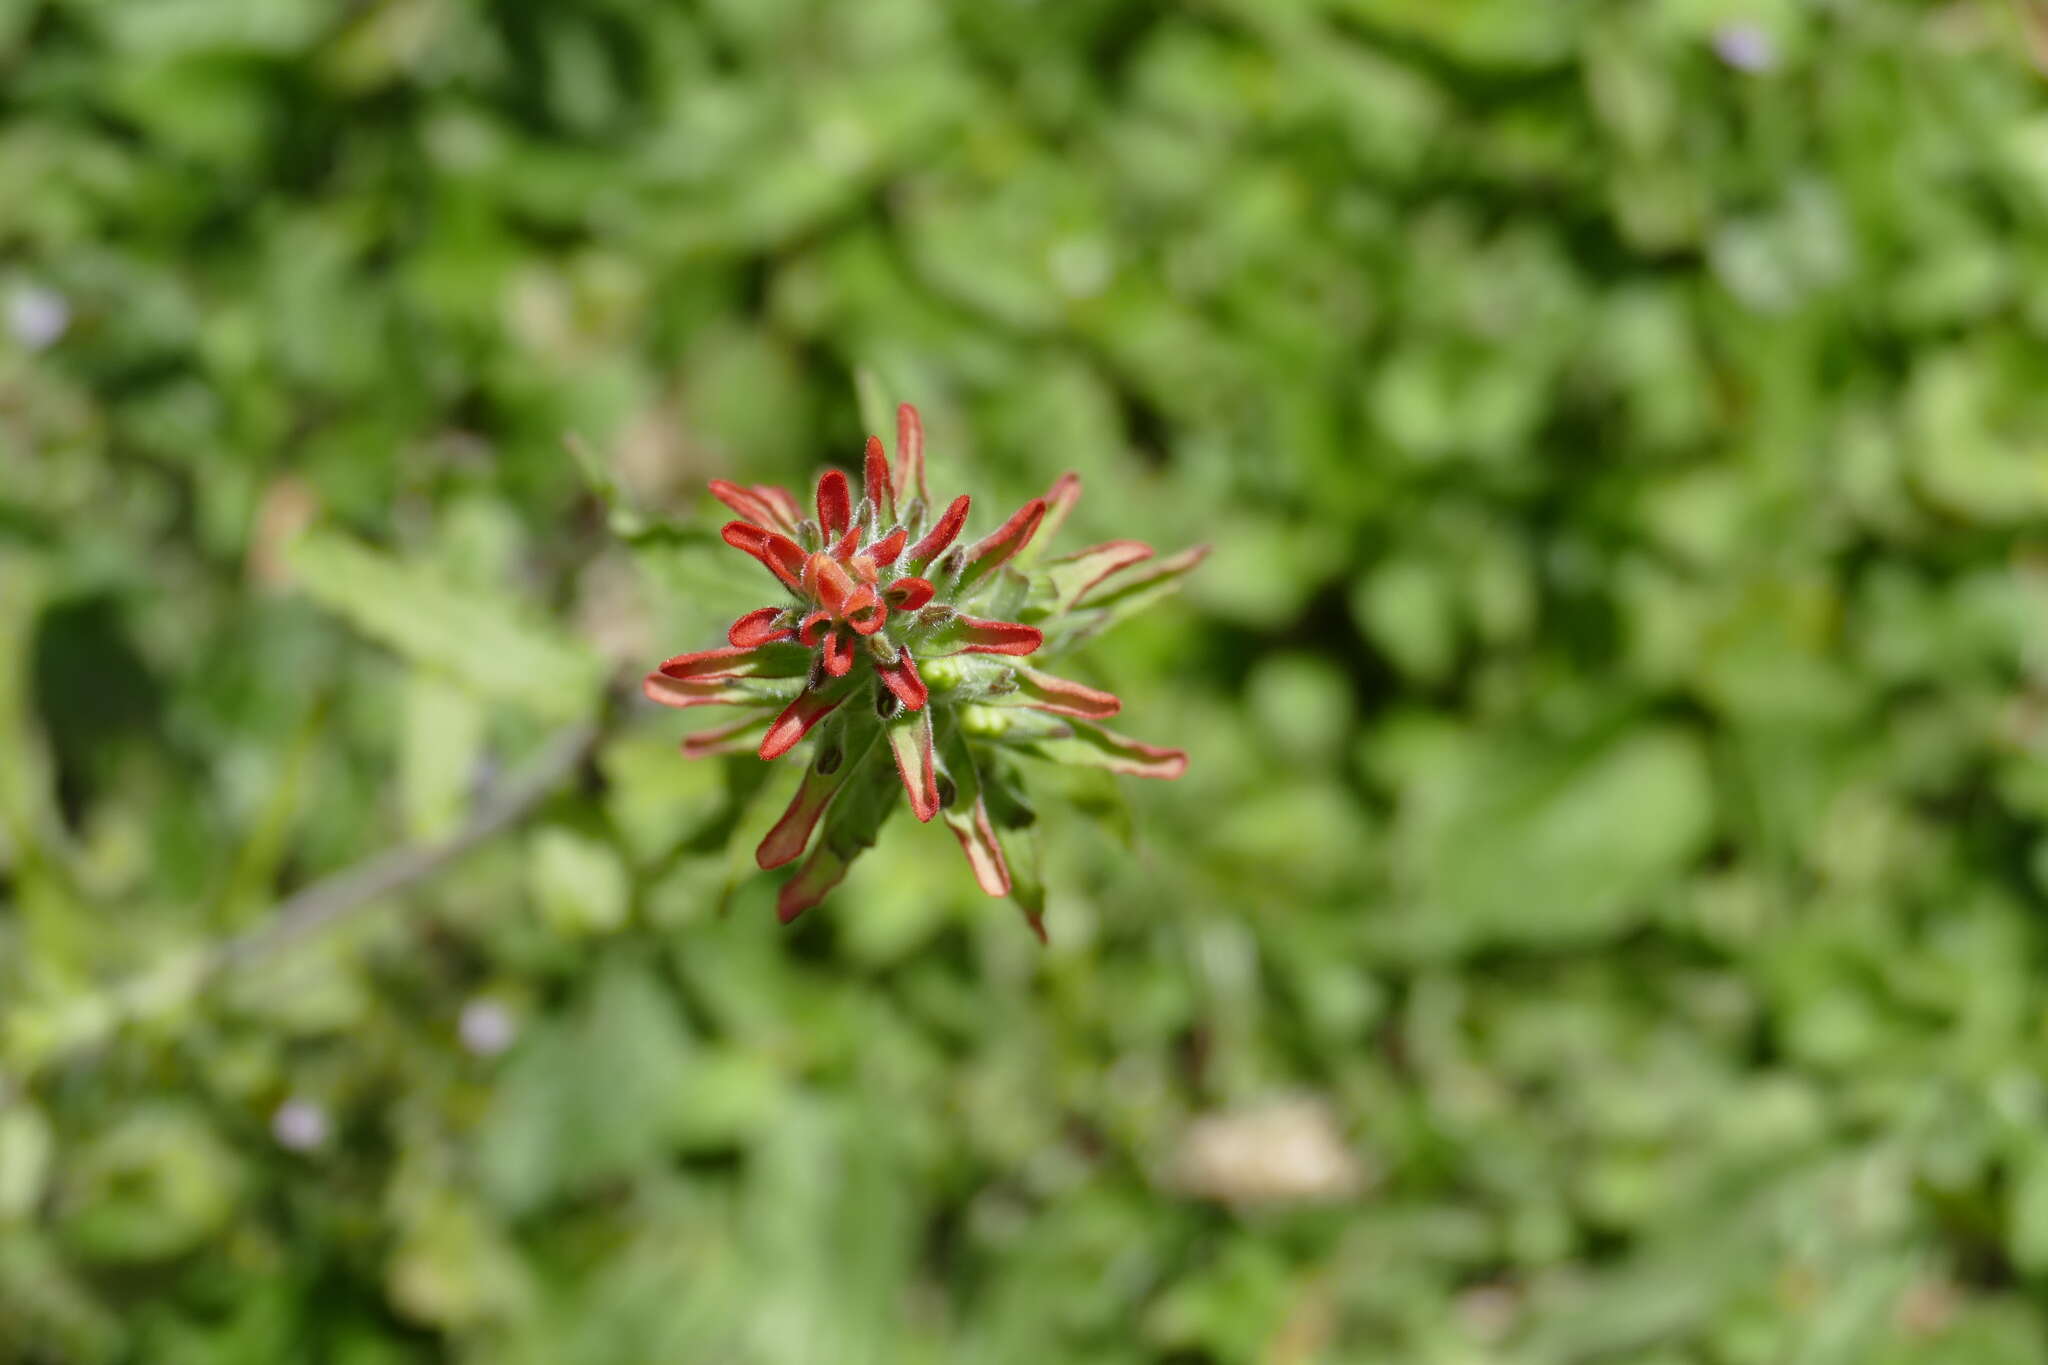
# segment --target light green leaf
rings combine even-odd
[[[612,933],[623,927],[629,911],[631,890],[628,873],[617,851],[608,843],[554,825],[539,830],[529,843],[530,873],[533,890],[546,920],[557,933],[571,938]]]
[[[591,714],[600,700],[605,666],[593,648],[546,625],[520,603],[475,587],[457,586],[432,569],[398,560],[338,532],[314,531],[301,538],[290,549],[290,562],[300,587],[321,604],[350,620],[359,630],[409,658],[478,693],[514,703],[542,717],[569,721]]]
[[[1512,745],[1495,748],[1474,737],[1453,770],[1410,792],[1403,811],[1403,860],[1435,931],[1442,939],[1469,944],[1566,941],[1609,934],[1641,920],[1654,896],[1702,849],[1713,827],[1713,796],[1705,758],[1697,741],[1681,730],[1647,729],[1585,750]]]

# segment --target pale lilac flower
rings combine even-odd
[[[508,1049],[517,1038],[518,1026],[511,1013],[501,1004],[485,998],[475,998],[464,1005],[458,1021],[458,1033],[464,1048],[477,1057],[495,1057]]]
[[[31,351],[41,351],[56,343],[69,328],[72,318],[70,304],[62,294],[45,286],[30,284],[16,286],[8,297],[6,311],[7,329],[17,342]]]
[[[280,1146],[292,1151],[307,1152],[324,1146],[330,1135],[330,1120],[323,1107],[311,1100],[295,1097],[281,1104],[272,1115],[271,1128],[273,1136]]]
[[[1715,31],[1711,40],[1713,49],[1722,62],[1733,69],[1753,74],[1769,71],[1777,65],[1778,54],[1775,42],[1766,30],[1753,23],[1736,22],[1724,25]]]

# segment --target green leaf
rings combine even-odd
[[[694,1076],[689,1040],[668,998],[645,967],[615,958],[586,982],[580,999],[565,1019],[538,1030],[512,1059],[492,1098],[476,1138],[478,1167],[484,1189],[501,1208],[514,1214],[531,1210],[559,1193],[576,1191],[630,1171],[659,1153],[685,1129]]]
[[[552,824],[537,831],[529,842],[530,880],[543,916],[556,933],[568,938],[610,934],[624,927],[630,907],[631,893],[629,874],[617,850],[608,843]]]
[[[486,738],[487,715],[471,693],[430,672],[418,672],[408,679],[404,695],[404,729],[400,760],[400,786],[408,833],[415,839],[432,840],[452,832],[464,820]]]
[[[1553,748],[1531,744],[1488,745],[1476,737],[1439,772],[1412,788],[1404,801],[1400,854],[1436,937],[1464,944],[1574,941],[1609,935],[1642,920],[1653,898],[1701,850],[1713,829],[1714,795],[1699,742],[1681,730],[1653,727],[1591,747]]]
[[[0,1102],[0,1224],[30,1216],[42,1197],[54,1155],[54,1138],[46,1115],[34,1105],[18,1102]]]
[[[244,1168],[198,1113],[186,1106],[163,1102],[132,1108],[119,1123],[67,1157],[65,1202],[70,1211],[61,1228],[66,1241],[90,1262],[132,1264],[168,1259],[199,1248],[233,1216],[245,1176]]]
[[[2048,1145],[2029,1140],[2021,1148],[2013,1164],[2008,1194],[2008,1248],[2015,1264],[2022,1272],[2034,1277],[2048,1276]]]
[[[474,587],[454,585],[432,569],[398,560],[337,532],[314,531],[294,543],[288,556],[297,581],[306,593],[377,641],[479,694],[513,703],[547,719],[570,720],[590,715],[601,699],[605,668],[594,649],[546,625],[519,602]]]

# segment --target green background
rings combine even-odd
[[[2032,1362],[2048,1360],[2048,839],[2048,99],[2048,36],[2021,3],[1428,0],[702,0],[0,0],[0,1146],[0,1362],[495,1362]],[[858,370],[924,410],[936,490],[974,492],[980,529],[1069,467],[1088,482],[1064,545],[1122,536],[1216,548],[1182,597],[1060,665],[1126,698],[1120,729],[1192,753],[1181,782],[1041,785],[1051,948],[978,891],[948,836],[900,817],[827,906],[785,931],[748,856],[794,776],[749,760],[681,761],[685,717],[633,701],[631,679],[774,595],[760,568],[717,545],[707,476],[800,483],[859,452]],[[518,829],[323,931],[203,975],[213,948],[264,925],[281,897],[397,844],[443,837],[566,726],[600,724],[596,756]],[[1265,1111],[1346,1175],[1283,1202],[1189,1170],[1189,1137]],[[572,431],[618,486],[610,514],[562,443]],[[461,1041],[480,1010],[517,1033],[508,1051]]]

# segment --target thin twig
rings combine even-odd
[[[104,991],[70,1001],[30,1045],[30,1070],[105,1039],[126,1022],[161,1015],[186,1004],[226,971],[260,960],[414,885],[528,817],[566,782],[591,754],[601,734],[596,724],[582,723],[558,732],[516,779],[484,795],[470,820],[448,838],[428,844],[391,850],[283,899],[258,925],[222,942],[183,953]]]
[[[558,789],[591,752],[598,735],[597,727],[583,723],[558,733],[519,779],[488,795],[462,829],[438,843],[394,849],[307,888],[282,901],[263,922],[217,946],[207,974],[260,957],[303,938],[407,886],[420,881],[522,820]]]

